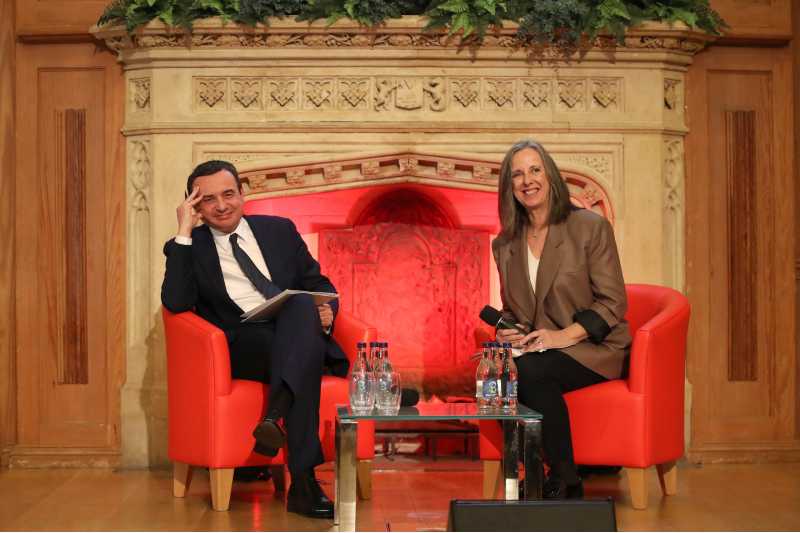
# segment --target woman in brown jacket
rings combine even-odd
[[[544,487],[545,498],[577,498],[584,494],[574,461],[567,407],[562,394],[620,376],[631,339],[624,316],[627,306],[624,282],[612,227],[606,219],[588,210],[575,208],[570,201],[567,186],[550,155],[536,141],[524,140],[513,145],[504,158],[500,172],[498,202],[502,231],[491,245],[500,276],[504,317],[518,324],[525,334],[513,329],[498,329],[498,342],[512,342],[518,369],[518,396],[521,403],[543,414],[543,446],[550,473]]]

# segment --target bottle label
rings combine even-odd
[[[494,380],[488,380],[483,382],[483,396],[489,399],[497,397],[497,382]]]
[[[367,383],[366,379],[359,379],[357,383],[357,389],[359,393],[365,393],[367,389]]]
[[[516,398],[517,396],[517,388],[518,384],[517,380],[512,380],[508,382],[508,396],[512,398]]]

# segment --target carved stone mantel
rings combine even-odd
[[[582,55],[565,59],[549,48],[534,57],[516,45],[513,26],[489,35],[479,49],[459,48],[457,38],[422,31],[425,21],[417,17],[403,17],[371,31],[344,19],[331,26],[273,19],[268,27],[246,28],[212,19],[196,22],[191,36],[154,21],[130,36],[120,27],[94,28],[94,35],[117,53],[126,73],[127,90],[124,133],[128,138],[128,381],[123,392],[123,461],[132,466],[166,462],[166,419],[163,335],[159,312],[163,268],[162,243],[175,232],[174,207],[182,199],[186,176],[197,162],[213,158],[230,159],[244,170],[250,195],[273,196],[330,190],[383,179],[487,190],[495,186],[498,165],[507,147],[518,138],[533,137],[544,143],[563,170],[588,178],[587,198],[602,198],[613,219],[627,281],[683,286],[683,138],[687,132],[684,104],[685,72],[694,55],[712,39],[683,26],[648,23],[629,31],[622,46],[602,35]],[[458,177],[456,167],[468,160],[469,178]],[[425,168],[402,167],[423,160]],[[394,174],[386,174],[388,156]]]

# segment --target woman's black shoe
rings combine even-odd
[[[556,476],[550,476],[545,482],[543,488],[543,499],[582,499],[584,494],[582,481],[579,479],[577,483],[569,486],[564,480]]]

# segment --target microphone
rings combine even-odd
[[[411,407],[415,406],[419,402],[420,396],[419,392],[415,389],[411,388],[401,388],[401,394],[400,407]]]
[[[514,329],[524,335],[528,334],[521,327],[511,323],[504,319],[501,312],[487,304],[481,311],[479,315],[480,319],[490,326],[505,329]]]

